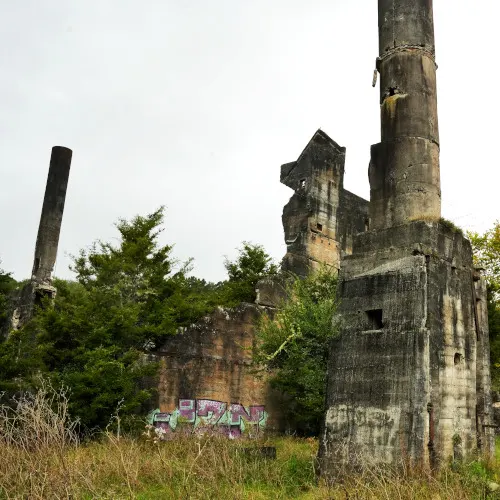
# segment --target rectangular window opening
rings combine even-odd
[[[378,330],[383,328],[383,313],[382,309],[376,309],[374,310],[370,310],[366,311],[366,313],[368,320],[369,324],[369,328],[373,330]]]
[[[317,227],[318,231],[322,231],[323,229],[323,225],[319,223],[317,223]]]

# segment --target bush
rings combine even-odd
[[[261,318],[257,328],[257,346],[255,352],[255,361],[265,366],[270,373],[270,385],[284,394],[286,402],[284,408],[286,419],[291,429],[305,435],[317,435],[324,415],[326,378],[329,342],[339,331],[334,321],[337,305],[336,297],[337,279],[337,269],[323,267],[303,280],[293,276],[287,287],[288,298],[273,317],[265,313]]]

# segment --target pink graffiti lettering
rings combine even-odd
[[[240,425],[242,420],[242,419],[250,423],[258,424],[263,418],[264,414],[264,406],[251,406],[248,411],[243,405],[239,404],[231,404],[230,407],[231,421],[231,425]]]
[[[207,417],[204,419],[206,424],[215,425],[219,422],[226,412],[227,404],[222,402],[210,400],[197,400],[197,417]]]
[[[228,404],[220,401],[204,399],[180,399],[178,408],[172,412],[160,412],[156,409],[152,416],[152,421],[161,439],[169,439],[178,433],[192,432],[201,433],[206,432],[209,428],[214,432],[225,435],[232,439],[240,437],[246,430],[246,424],[250,424],[248,436],[254,435],[266,426],[267,414],[264,406],[258,405],[246,407],[238,403]],[[189,427],[183,424],[191,424]]]
[[[190,399],[179,399],[179,412],[181,417],[187,422],[194,423],[196,418],[196,400]]]

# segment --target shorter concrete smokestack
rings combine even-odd
[[[72,156],[72,151],[66,147],[54,146],[52,151],[48,176],[36,244],[32,274],[32,280],[39,284],[45,284],[50,285],[52,277],[52,272],[55,264],[62,221]]]
[[[52,151],[41,216],[36,243],[33,267],[30,281],[22,288],[13,300],[11,320],[4,335],[8,335],[10,329],[19,329],[33,317],[35,304],[41,304],[43,297],[55,298],[56,289],[52,285],[52,274],[56,259],[64,208],[72,155],[72,151],[66,147],[54,146]]]

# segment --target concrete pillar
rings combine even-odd
[[[10,330],[17,330],[26,324],[33,316],[36,304],[40,305],[44,297],[55,298],[56,289],[52,285],[52,272],[55,264],[62,221],[72,155],[72,151],[66,147],[54,146],[52,151],[41,216],[36,243],[33,267],[31,278],[12,300],[12,306],[11,321],[3,334],[8,336]]]
[[[50,285],[53,270],[56,258],[65,202],[72,155],[72,150],[56,145],[52,150],[49,170],[37,238],[32,273],[32,280],[39,284],[45,284]]]
[[[371,191],[370,204],[371,227],[378,230],[416,220],[437,221],[441,215],[441,203],[439,161],[439,140],[437,110],[436,73],[432,0],[378,0],[379,29],[379,56],[377,60],[377,68],[380,74],[381,130],[381,143],[372,146],[369,173]]]

